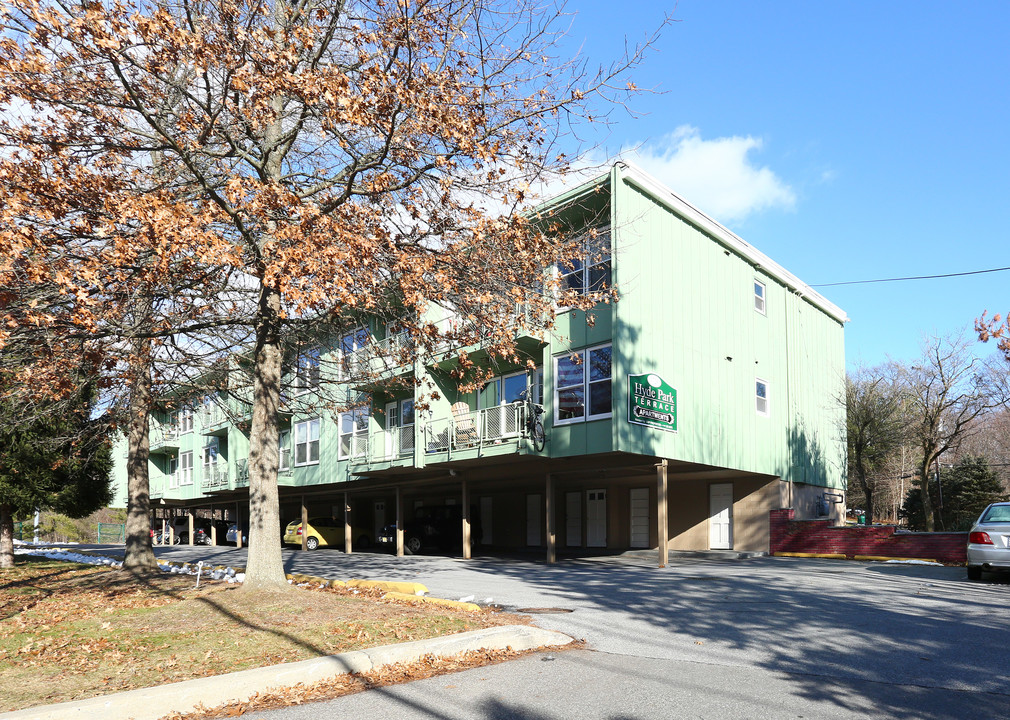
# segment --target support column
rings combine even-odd
[[[404,526],[402,516],[402,495],[400,487],[396,487],[395,492],[396,552],[396,556],[401,557],[404,555]]]
[[[344,529],[345,551],[346,554],[352,554],[352,530],[351,507],[349,503],[349,493],[345,492],[344,495]]]
[[[545,516],[547,549],[546,560],[547,564],[552,564],[556,562],[556,548],[554,486],[552,475],[547,472],[545,482]]]
[[[188,544],[191,546],[195,545],[194,532],[194,512],[190,509],[186,510],[188,522]]]
[[[308,513],[304,495],[301,498],[301,526],[302,530],[301,539],[301,550],[307,550],[308,520]]]
[[[667,566],[669,554],[667,492],[668,484],[667,479],[668,461],[664,459],[656,465],[657,477],[657,517],[659,564],[660,569]]]
[[[470,506],[468,483],[465,474],[461,474],[462,515],[462,547],[463,559],[471,559],[471,529]]]
[[[217,544],[217,524],[216,511],[212,514],[211,523],[211,529],[210,533],[211,541],[211,545],[216,546]]]
[[[242,517],[241,512],[241,503],[236,502],[235,524],[236,526],[236,548],[240,550],[243,546],[243,542],[242,538],[243,534],[243,527],[241,521]]]

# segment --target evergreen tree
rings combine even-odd
[[[933,507],[937,509],[942,524],[940,529],[948,531],[968,531],[987,504],[1006,500],[1007,496],[997,475],[984,457],[966,457],[952,468],[941,469],[939,486],[934,475],[930,476],[928,484]],[[900,514],[907,520],[910,529],[923,531],[926,527],[920,490],[916,488],[908,492]]]
[[[15,392],[0,393],[0,496],[0,569],[14,566],[13,531],[15,517],[27,518],[38,508],[53,510],[73,518],[83,517],[106,505],[111,500],[110,473],[113,465],[109,429],[100,421],[91,419],[95,391],[83,382],[79,390],[63,401],[46,405],[26,405]]]

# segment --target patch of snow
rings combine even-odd
[[[52,559],[84,564],[108,566],[118,568],[122,567],[122,561],[115,558],[104,556],[86,555],[70,551],[63,548],[39,548],[21,542],[20,547],[15,547],[15,555],[27,555],[40,556]],[[208,577],[212,579],[232,583],[240,583],[244,581],[245,573],[236,573],[234,568],[228,567],[211,570],[205,565],[202,577]],[[158,560],[158,566],[164,572],[196,576],[198,572],[198,565],[183,567]]]
[[[907,560],[891,560],[883,561],[887,564],[900,564],[919,565],[942,566],[942,563],[926,560],[909,559]]]
[[[466,603],[472,602],[474,599],[474,595],[469,595],[459,598],[459,602]]]

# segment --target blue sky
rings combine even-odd
[[[680,0],[653,51],[632,76],[639,87],[656,89],[631,101],[637,117],[618,109],[612,126],[601,138],[603,155],[637,148],[636,163],[811,285],[973,271],[1010,266],[1010,28],[1010,3],[870,2],[723,2]],[[954,278],[816,288],[848,313],[846,353],[849,366],[917,358],[923,334],[951,334],[968,328],[984,309],[1005,314],[1010,308],[1010,271]],[[575,14],[569,38],[592,63],[620,54],[625,40],[639,42],[664,16],[661,4],[572,0],[566,8]],[[979,345],[979,355],[995,349]]]

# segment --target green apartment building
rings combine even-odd
[[[399,521],[401,527],[422,507],[458,506],[462,555],[531,549],[551,559],[563,555],[657,547],[663,563],[667,549],[768,550],[769,510],[793,506],[798,517],[844,516],[845,473],[843,311],[750,245],[630,164],[617,163],[606,173],[550,202],[574,223],[592,223],[605,250],[563,272],[567,287],[590,287],[601,280],[615,284],[620,302],[598,306],[590,323],[582,311],[563,312],[549,341],[520,336],[519,349],[538,369],[497,365],[495,378],[473,393],[459,393],[449,375],[451,358],[427,358],[404,364],[389,361],[406,338],[387,327],[362,327],[307,356],[289,384],[291,396],[311,397],[319,378],[319,357],[335,357],[345,369],[368,363],[380,379],[354,388],[369,404],[340,415],[294,409],[282,417],[280,492],[282,519],[328,516],[353,525],[353,540],[374,543],[382,526]],[[244,525],[248,510],[248,430],[226,398],[213,396],[160,415],[151,425],[151,487],[153,504],[164,510],[216,510]],[[528,388],[544,410],[545,446],[539,451],[527,435],[520,393]],[[419,386],[437,388],[439,397],[423,413],[414,407]],[[118,452],[117,480],[125,488],[125,461]],[[470,358],[491,362],[475,347]]]

